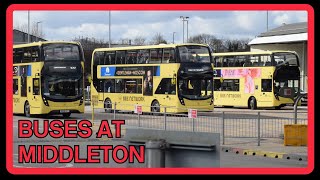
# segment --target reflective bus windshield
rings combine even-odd
[[[208,48],[203,46],[180,46],[179,48],[178,46],[180,61],[181,63],[188,62],[206,63],[210,63],[210,52]]]
[[[198,100],[203,99],[207,99],[211,97],[212,97],[213,92],[212,87],[212,79],[180,79],[178,83],[179,85],[179,95],[188,99]]]
[[[43,91],[43,95],[52,99],[58,100],[61,99],[73,99],[78,98],[78,97],[83,95],[82,89],[82,85],[83,81],[82,80],[82,76],[78,77],[65,77],[57,75],[52,75],[54,76],[48,76],[43,80],[42,85]]]
[[[78,45],[72,44],[48,44],[43,46],[44,58],[45,61],[50,60],[72,60],[77,61],[81,60],[80,53],[80,51]]]

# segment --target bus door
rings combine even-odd
[[[98,89],[98,98],[99,102],[104,102],[105,98],[104,100],[104,91],[105,93],[104,88],[104,80],[99,80],[98,83],[99,83],[98,87],[97,91]]]
[[[40,102],[41,101],[40,92],[40,78],[33,78],[32,81],[32,97],[31,99],[37,102]]]
[[[19,108],[20,96],[21,94],[19,86],[20,88],[20,78],[16,77],[17,78],[13,78],[13,108],[14,112],[20,111],[17,109]]]
[[[272,79],[261,79],[261,90],[259,102],[263,103],[264,102],[272,102],[273,97],[272,88]]]

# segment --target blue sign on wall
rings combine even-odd
[[[101,67],[101,76],[114,76],[115,74],[116,67]]]

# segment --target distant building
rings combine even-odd
[[[301,75],[301,89],[307,92],[308,88],[307,75],[308,68],[307,67],[307,53],[308,31],[307,22],[301,22],[303,23],[284,24],[281,26],[262,33],[251,41],[249,43],[251,51],[255,51],[278,50],[283,50],[296,51],[300,59]]]
[[[14,44],[21,44],[28,43],[28,33],[23,32],[19,30],[14,29],[13,32],[13,40]],[[41,41],[46,41],[46,40],[30,34],[30,42]]]

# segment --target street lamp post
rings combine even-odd
[[[36,41],[38,41],[39,35],[39,31],[38,24],[42,22],[43,21],[38,21],[37,23],[36,36]]]
[[[174,34],[177,32],[173,32],[173,45],[174,43]]]
[[[266,19],[267,27],[267,33],[268,31],[268,10],[267,13],[267,21]]]
[[[188,24],[188,20],[187,20],[189,17],[180,16],[180,19],[182,19],[183,27],[183,44],[184,42],[184,22],[187,21],[187,26]],[[188,33],[188,27],[187,29],[187,35]],[[187,38],[188,38],[188,37],[187,36]]]
[[[188,42],[188,20],[186,20],[187,24],[187,44]],[[188,18],[187,16],[186,18]]]
[[[30,12],[28,9],[28,43],[30,43]]]
[[[109,49],[111,46],[111,41],[110,43],[111,39],[111,11],[109,11]]]

